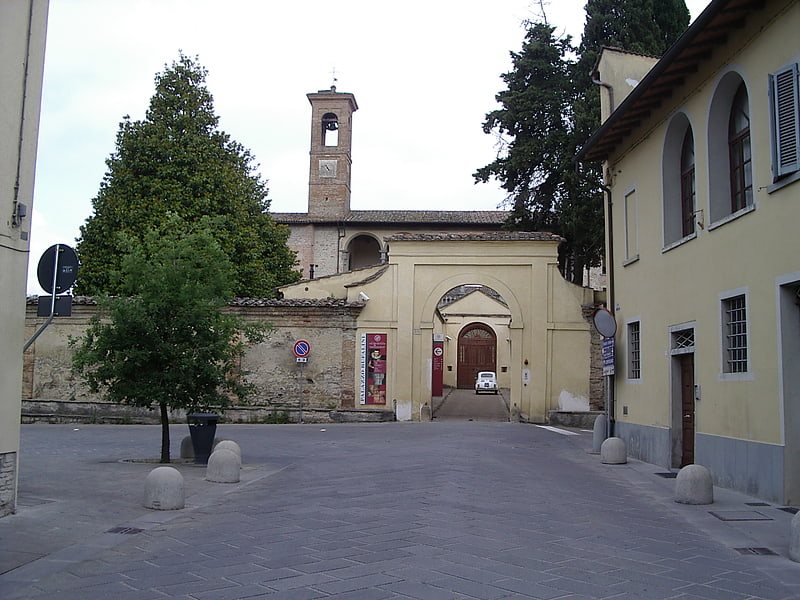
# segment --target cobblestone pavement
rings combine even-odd
[[[592,433],[501,422],[432,422],[343,425],[221,425],[217,436],[238,441],[243,453],[242,481],[236,485],[205,482],[203,467],[177,464],[187,483],[187,508],[179,511],[149,511],[141,506],[144,479],[153,464],[124,461],[158,455],[159,427],[28,425],[22,427],[19,513],[0,520],[0,596],[3,600],[184,599],[471,599],[778,599],[800,598],[800,565],[787,559],[790,515],[778,505],[752,506],[758,500],[717,488],[713,506],[687,506],[673,502],[674,480],[655,475],[665,469],[632,460],[625,465],[602,465],[598,456],[589,454]],[[172,427],[173,456],[186,430],[186,425]],[[764,555],[736,548],[766,548],[776,554]]]
[[[434,399],[433,406],[433,418],[441,421],[450,419],[478,421],[509,421],[509,407],[506,399],[510,392],[506,389],[501,389],[498,394],[475,394],[474,390],[466,389],[457,389],[449,388],[443,397]]]

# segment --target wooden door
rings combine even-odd
[[[475,323],[467,326],[460,333],[458,343],[457,384],[458,389],[470,389],[474,387],[476,376],[479,371],[496,371],[496,337],[494,333],[489,327],[482,324]]]
[[[681,406],[682,440],[681,467],[694,463],[695,419],[694,367],[694,354],[681,355],[679,360],[681,383]]]

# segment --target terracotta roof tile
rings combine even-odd
[[[483,233],[441,233],[437,234],[425,233],[405,233],[388,236],[384,239],[387,241],[419,241],[550,241],[561,242],[565,239],[555,234],[547,232],[487,232]]]
[[[271,213],[273,219],[276,223],[289,224],[332,223],[338,222],[353,223],[410,224],[462,225],[500,226],[504,223],[508,215],[507,211],[447,211],[405,210],[358,210],[349,212],[344,218],[338,219],[327,217],[312,217],[305,213]]]

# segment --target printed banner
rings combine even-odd
[[[432,354],[432,396],[442,396],[443,394],[444,357],[444,342],[440,340],[434,339],[433,343]]]
[[[361,363],[361,404],[374,405],[386,405],[387,346],[387,336],[383,334],[362,334]]]

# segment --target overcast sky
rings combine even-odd
[[[34,272],[43,250],[57,242],[74,246],[80,226],[91,213],[122,116],[143,119],[154,90],[154,76],[183,53],[195,57],[210,71],[207,80],[221,128],[253,153],[268,184],[272,212],[306,212],[311,109],[305,94],[331,87],[335,72],[337,91],[354,93],[360,109],[353,116],[352,209],[384,209],[496,210],[506,196],[496,183],[475,184],[471,173],[495,159],[495,139],[481,130],[485,114],[497,107],[493,96],[504,87],[499,75],[511,69],[509,52],[520,50],[524,34],[523,21],[539,15],[539,3],[526,0],[407,0],[398,3],[375,0],[327,0],[50,0],[44,83],[31,239],[28,293],[41,294]],[[544,3],[548,22],[579,40],[583,28],[585,0],[555,0]],[[709,0],[688,0],[687,5],[695,19]]]

